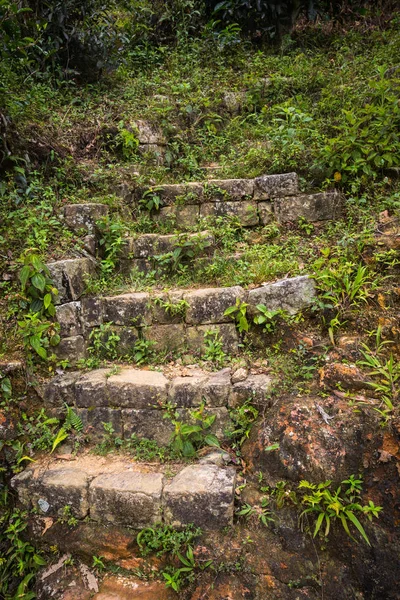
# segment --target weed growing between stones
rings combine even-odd
[[[372,523],[374,517],[377,518],[382,510],[382,506],[376,506],[372,500],[368,500],[368,504],[361,504],[361,500],[363,481],[362,476],[351,475],[347,479],[342,481],[340,486],[332,490],[332,480],[316,484],[303,480],[295,487],[291,482],[279,481],[273,486],[261,486],[260,491],[267,495],[262,496],[259,505],[252,505],[245,503],[235,511],[237,515],[246,519],[257,518],[263,525],[267,526],[276,520],[276,511],[288,507],[295,507],[299,514],[299,526],[301,530],[311,534],[314,538],[318,536],[326,542],[336,522],[340,523],[346,533],[352,540],[356,541],[350,529],[351,525],[357,531],[365,542],[370,545],[369,539],[359,518],[364,517]],[[313,526],[308,519],[308,515],[313,519]],[[258,481],[262,483],[263,477],[261,473]]]

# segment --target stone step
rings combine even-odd
[[[205,337],[208,331],[216,331],[221,340],[223,351],[231,356],[237,354],[239,347],[239,337],[232,318],[224,315],[225,310],[234,305],[237,300],[248,303],[249,319],[257,304],[264,304],[269,310],[284,309],[289,313],[294,314],[312,305],[315,298],[315,283],[308,275],[285,279],[258,287],[248,291],[239,286],[223,288],[205,288],[194,290],[173,290],[169,292],[130,293],[114,296],[84,298],[80,301],[67,302],[57,307],[57,318],[61,326],[61,341],[56,351],[60,359],[69,358],[71,363],[86,356],[92,332],[107,323],[111,323],[111,331],[119,336],[119,352],[121,356],[128,354],[140,336],[154,342],[154,350],[162,352],[184,351],[196,355],[202,355],[205,350]]]
[[[292,222],[296,224],[301,217],[313,222],[335,219],[340,215],[343,207],[343,198],[336,190],[312,194],[303,194],[299,193],[297,173],[265,175],[251,179],[214,179],[203,182],[192,182],[180,184],[166,184],[152,188],[131,189],[127,184],[123,184],[117,192],[128,205],[137,208],[144,193],[154,192],[161,200],[160,210],[151,212],[152,219],[159,222],[171,221],[177,229],[185,230],[198,224],[200,218],[228,216],[237,218],[242,226],[249,227],[268,224],[275,219],[280,223]],[[108,206],[99,204],[66,205],[64,214],[67,225],[74,230],[94,234],[96,220],[108,214]]]
[[[192,523],[206,530],[221,529],[232,524],[236,470],[232,467],[220,467],[214,464],[199,463],[188,465],[174,464],[167,467],[139,464],[127,458],[109,456],[105,458],[83,455],[67,465],[63,462],[46,458],[36,463],[13,477],[10,484],[16,492],[20,503],[24,508],[37,511],[39,515],[54,519],[61,517],[66,506],[70,506],[69,513],[78,520],[88,519],[106,525],[119,525],[136,529],[148,527],[160,522],[178,528]]]
[[[184,262],[188,259],[191,263],[198,258],[206,256],[211,256],[215,250],[215,241],[214,236],[207,231],[197,233],[191,234],[173,234],[169,235],[147,234],[136,237],[128,237],[125,241],[120,253],[120,263],[123,271],[128,271],[134,267],[141,271],[147,272],[156,267],[168,269],[169,264],[172,268],[175,262]]]
[[[229,367],[216,372],[209,372],[194,368],[181,368],[173,373],[153,371],[128,367],[122,367],[116,370],[98,369],[86,373],[74,372],[60,375],[52,379],[44,388],[43,397],[44,404],[50,414],[62,416],[65,405],[71,406],[83,422],[85,434],[93,440],[101,439],[104,433],[103,422],[111,423],[117,436],[128,440],[134,433],[137,437],[155,440],[160,445],[169,445],[174,431],[174,425],[168,415],[167,407],[174,407],[178,420],[188,423],[194,422],[191,412],[204,404],[204,416],[214,415],[215,419],[211,430],[221,441],[225,436],[225,432],[232,425],[229,414],[229,409],[239,405],[249,399],[262,406],[266,406],[271,386],[271,378],[265,374],[244,374],[236,384]]]

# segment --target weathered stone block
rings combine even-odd
[[[165,411],[159,410],[150,410],[122,409],[122,416],[124,439],[129,439],[133,433],[140,438],[145,438],[153,440],[160,446],[167,446],[171,440],[174,430],[174,426],[170,420],[165,418]]]
[[[110,376],[107,383],[108,393],[110,400],[110,405],[116,405],[127,408],[141,409],[158,407],[166,402],[168,381],[163,374],[155,371],[148,371],[127,368],[122,370],[119,374]]]
[[[159,473],[131,472],[127,471],[122,473],[101,475],[92,481],[89,488],[90,508],[91,518],[98,521],[114,523],[136,528],[141,528],[150,526],[161,519],[161,499],[163,483],[163,475]]]
[[[173,352],[182,350],[185,345],[186,335],[185,326],[182,324],[168,324],[164,325],[154,325],[146,330],[145,336],[147,340],[154,342],[153,349],[158,352]]]
[[[89,512],[88,493],[88,485],[89,479],[88,474],[78,469],[70,468],[61,468],[57,465],[54,465],[39,476],[29,469],[28,469],[12,478],[11,485],[17,492],[20,502],[27,508],[37,508],[41,514],[48,516],[57,516],[67,505],[71,507],[72,514],[78,518],[84,518]]]
[[[214,465],[203,465],[192,465],[185,468],[164,486],[163,500],[165,521],[175,527],[179,527],[191,523],[206,529],[220,529],[233,523],[235,475],[235,469],[222,469]]]
[[[171,292],[157,294],[157,296],[152,297],[151,301],[152,307],[152,318],[154,323],[163,324],[168,324],[179,323],[185,320],[186,309],[178,312],[177,308],[178,304],[183,298],[183,291],[169,291]],[[167,304],[174,305],[169,308],[166,307]]]
[[[58,290],[59,294],[57,301],[58,304],[80,299],[86,288],[86,280],[91,276],[95,276],[95,262],[87,258],[80,258],[78,259],[68,259],[46,264],[49,270],[55,286]]]
[[[276,218],[280,223],[293,222],[297,222],[300,217],[312,222],[336,219],[340,216],[342,209],[342,197],[337,191],[331,192],[321,193],[291,197],[285,197],[275,201],[274,209]]]
[[[104,313],[104,321],[112,322],[115,325],[138,326],[151,323],[151,313],[149,303],[150,296],[146,293],[130,293],[112,297],[106,297],[103,299]]]
[[[145,234],[137,238],[128,238],[123,249],[123,256],[126,258],[151,258],[155,256],[172,252],[179,245],[183,243],[188,242],[195,246],[200,244],[203,248],[214,244],[214,238],[208,231],[192,234],[171,234],[165,235],[149,234]]]
[[[191,182],[190,183],[178,184],[164,184],[159,192],[157,192],[160,196],[165,207],[176,203],[181,205],[186,204],[199,204],[203,199],[203,183]]]
[[[249,291],[248,300],[249,304],[255,306],[258,304],[264,304],[269,310],[283,309],[292,314],[310,306],[313,302],[316,296],[314,280],[307,276],[299,276],[293,278],[285,279]]]
[[[46,406],[57,407],[62,407],[66,403],[70,405],[75,402],[75,383],[81,376],[81,372],[73,372],[71,373],[65,373],[54,378],[49,381],[44,388],[43,399]]]
[[[175,405],[179,407],[189,407],[200,406],[202,399],[202,386],[207,382],[208,378],[207,374],[200,372],[195,372],[193,375],[185,377],[177,377],[172,380],[169,387],[169,400]]]
[[[258,204],[258,211],[261,225],[267,225],[274,221],[274,215],[273,206],[271,202],[261,202],[259,203]]]
[[[226,323],[227,324],[203,325],[187,327],[187,344],[189,352],[196,354],[203,354],[206,348],[205,341],[206,332],[210,331],[214,332],[217,331],[221,339],[223,351],[227,354],[236,354],[238,351],[238,347],[239,339],[235,325]]]
[[[158,145],[162,146],[166,144],[166,140],[162,132],[157,125],[143,120],[136,120],[133,124],[136,128],[138,137],[140,144],[147,145]]]
[[[84,428],[84,432],[85,436],[89,436],[91,442],[99,442],[104,438],[105,432],[103,423],[111,423],[116,435],[122,438],[123,432],[123,427],[121,417],[121,410],[112,408],[95,406],[88,408],[80,408],[76,409],[77,415],[81,418]]]
[[[206,402],[207,406],[212,407],[222,407],[228,405],[232,389],[230,368],[225,368],[218,372],[210,374],[206,381],[202,385],[202,397]]]
[[[189,407],[198,406],[204,401],[210,407],[216,407],[227,406],[232,388],[230,378],[230,369],[223,369],[217,373],[207,373],[203,371],[194,371],[189,375],[185,377],[176,377],[171,381],[169,389],[169,398],[172,403],[179,407]]]
[[[179,205],[167,206],[159,210],[159,212],[154,215],[153,220],[157,222],[164,223],[170,221],[180,230],[184,230],[195,226],[198,222],[200,215],[199,205],[191,204],[187,205]]]
[[[272,387],[272,378],[265,374],[258,374],[254,375],[250,375],[243,381],[234,384],[232,393],[230,399],[230,405],[234,407],[239,406],[248,400],[257,405],[262,406],[266,406],[270,401],[269,397]]]
[[[75,393],[76,405],[79,407],[84,407],[88,408],[101,407],[112,405],[110,401],[106,385],[107,381],[108,369],[99,369],[87,373],[78,379],[75,384]],[[118,401],[114,404],[118,405]]]
[[[233,179],[221,180],[215,179],[213,180],[209,180],[205,192],[205,196],[209,201],[224,200],[240,201],[244,199],[248,199],[253,197],[254,187],[254,179]]]
[[[255,178],[254,183],[254,200],[266,200],[279,197],[295,195],[298,191],[298,178],[296,173],[289,173],[285,174],[266,175]]]
[[[68,337],[80,335],[82,334],[82,327],[80,318],[81,308],[81,302],[71,302],[63,305],[58,305],[56,309],[56,318],[60,325],[60,333],[61,337]]]
[[[65,220],[66,223],[69,228],[75,231],[82,229],[89,233],[94,233],[96,228],[96,221],[108,214],[108,206],[100,204],[73,204],[65,206],[64,210]]]
[[[189,324],[200,324],[229,322],[233,320],[228,316],[224,316],[225,310],[234,305],[237,298],[243,299],[245,296],[245,291],[239,286],[235,286],[228,288],[206,288],[195,290],[184,295],[184,299],[188,302],[189,306],[186,315],[186,322]]]
[[[133,269],[143,273],[148,273],[155,269],[151,261],[152,260],[142,259],[121,259],[119,262],[120,271],[125,274],[129,274]]]
[[[102,298],[96,297],[84,297],[81,301],[81,320],[84,328],[90,328],[101,325],[103,321],[103,307]]]
[[[258,224],[259,220],[256,203],[252,201],[232,202],[234,201],[223,201],[219,202],[212,202],[204,203],[200,208],[200,217],[218,217],[222,216],[231,217],[236,217],[242,226],[254,226]]]
[[[84,338],[79,335],[77,336],[67,337],[62,339],[58,345],[53,348],[55,354],[59,360],[68,360],[70,366],[75,366],[80,359],[84,359],[86,355],[86,346]]]

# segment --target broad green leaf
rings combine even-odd
[[[40,273],[36,273],[32,278],[31,280],[34,287],[38,289],[42,292],[45,290],[46,284],[46,280],[44,276]]]
[[[31,272],[31,268],[29,265],[25,265],[21,270],[19,276],[20,282],[21,280],[21,286],[23,290],[26,286],[26,284],[29,279]]]
[[[43,300],[44,308],[47,310],[50,305],[52,302],[52,295],[49,293],[48,293],[44,296]]]
[[[205,444],[209,446],[221,447],[218,439],[215,435],[211,434],[207,434],[204,439]]]
[[[53,441],[52,448],[50,453],[53,453],[54,451],[62,441],[63,441],[68,437],[68,433],[66,431],[63,427],[61,427]]]
[[[363,527],[355,515],[350,511],[346,513],[349,520],[353,523],[360,533],[368,545],[371,545]]]

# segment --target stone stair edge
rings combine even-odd
[[[107,459],[91,456],[87,466],[87,454],[77,458],[73,465],[66,465],[54,459],[50,463],[47,457],[11,478],[11,486],[17,493],[19,501],[23,506],[36,508],[41,515],[56,517],[68,505],[73,515],[79,519],[90,518],[95,521],[130,526],[137,529],[163,522],[177,527],[192,523],[211,529],[222,527],[232,522],[236,469],[232,466],[222,466],[212,463],[200,461],[194,464],[174,463],[154,466],[119,457],[108,456]]]

